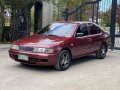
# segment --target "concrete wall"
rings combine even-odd
[[[47,1],[42,1],[43,7],[43,15],[42,20],[43,24],[42,22],[42,27],[44,27],[49,24],[52,23],[53,11],[54,5],[51,3],[45,2]]]

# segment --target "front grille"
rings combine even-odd
[[[48,60],[47,59],[43,59],[33,58],[29,58],[30,61],[35,62],[48,62]]]
[[[19,50],[28,51],[32,52],[34,48],[33,47],[23,46],[19,46]]]

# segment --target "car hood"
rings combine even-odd
[[[53,36],[39,35],[32,35],[34,36],[30,36],[16,41],[15,44],[20,45],[26,46],[39,47],[49,47],[47,48],[51,47],[61,44],[63,41],[67,39],[67,37],[63,37]]]

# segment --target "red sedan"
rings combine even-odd
[[[102,30],[99,26],[93,23],[89,22],[57,22],[59,23],[54,23],[50,25],[49,25],[42,29],[36,34],[32,36],[26,37],[22,39],[16,41],[12,44],[10,49],[9,52],[10,57],[16,61],[20,62],[22,64],[34,65],[38,65],[47,66],[54,65],[57,70],[61,70],[62,71],[68,69],[71,64],[71,60],[77,58],[93,53],[95,53],[98,59],[104,59],[109,48],[111,43],[110,35],[106,32]]]

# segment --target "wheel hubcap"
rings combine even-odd
[[[105,46],[102,46],[101,51],[101,55],[104,56],[105,56],[106,52]]]
[[[68,65],[69,61],[68,63],[69,59],[69,55],[67,55],[66,53],[62,55],[61,65],[64,66],[68,66]]]

